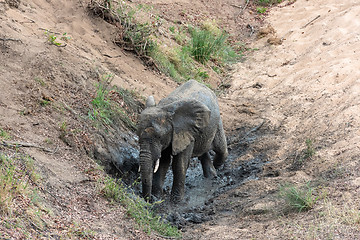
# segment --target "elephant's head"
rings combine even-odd
[[[210,118],[210,110],[203,104],[196,100],[180,100],[166,105],[156,106],[152,97],[149,97],[146,103],[146,109],[141,113],[138,124],[138,129],[137,133],[139,137],[140,151],[140,170],[142,181],[143,193],[144,199],[149,199],[151,195],[153,173],[157,172],[162,151],[171,146],[172,155],[176,155],[185,150],[194,140],[194,135],[200,133],[202,129],[209,125]]]

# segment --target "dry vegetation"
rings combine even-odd
[[[150,3],[143,1],[85,1],[7,0],[0,3],[0,80],[3,86],[0,101],[0,238],[9,239],[165,239],[170,238],[197,239],[331,239],[358,239],[360,234],[359,188],[360,184],[359,165],[359,82],[356,70],[359,66],[358,38],[353,31],[359,7],[352,3],[340,3],[334,0],[315,3],[303,0],[291,1],[245,0],[235,5],[232,1],[175,1],[157,0]],[[205,83],[217,92],[229,143],[231,158],[212,185],[219,188],[211,196],[200,196],[206,199],[204,206],[183,211],[207,217],[188,220],[175,210],[174,227],[156,214],[153,207],[138,197],[137,165],[117,165],[135,159],[137,145],[135,133],[137,116],[142,110],[145,96],[154,95],[157,100],[165,96],[179,84],[191,78]],[[229,183],[219,187],[216,181]]]

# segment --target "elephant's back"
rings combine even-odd
[[[216,96],[212,90],[207,87],[203,84],[200,83],[195,80],[190,80],[188,81],[177,88],[165,98],[163,99],[159,102],[159,106],[164,106],[180,100],[189,99],[194,99],[199,101],[206,105],[212,112],[220,111],[219,110]]]
[[[194,146],[192,156],[197,157],[208,151],[212,148],[212,143],[215,136],[218,128],[221,122],[220,112],[216,96],[213,91],[204,85],[194,80],[190,80],[183,84],[176,89],[167,97],[163,99],[159,102],[158,106],[162,107],[163,106],[170,105],[175,102],[189,99],[193,99],[198,101],[206,105],[211,112],[209,124],[198,133],[193,135],[194,139]]]

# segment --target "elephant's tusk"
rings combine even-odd
[[[155,164],[154,173],[156,173],[158,171],[160,159],[158,159]]]
[[[142,171],[141,170],[141,165],[139,165],[138,172]]]

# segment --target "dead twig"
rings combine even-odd
[[[317,16],[309,22],[299,29],[304,29],[305,28],[319,18],[320,18],[320,15]]]
[[[77,116],[78,114],[70,107],[64,102],[61,103],[64,105],[65,109],[66,109],[72,113],[73,115]]]
[[[263,119],[262,123],[261,123],[257,126],[249,130],[243,137],[244,138],[245,138],[252,133],[257,131],[263,126],[266,121],[264,120]]]
[[[234,143],[238,144],[245,141],[248,136],[252,133],[256,132],[257,131],[265,124],[266,120],[263,120],[260,124],[255,127],[251,129],[242,136],[240,136],[233,138],[230,140],[229,139],[228,145],[234,144]]]
[[[239,17],[239,15],[241,15],[247,7],[249,3],[249,0],[247,0],[243,8],[242,6],[241,9],[237,15],[236,15],[235,19]]]
[[[44,31],[45,31],[49,33],[60,35],[62,34],[58,32],[54,32],[44,28],[37,28]]]
[[[19,23],[35,23],[35,21],[29,18],[25,17],[26,18],[30,21],[23,21]]]
[[[87,118],[85,117],[80,114],[79,114],[76,112],[69,106],[64,102],[61,102],[65,109],[67,110],[74,115],[77,119],[82,121],[83,120]]]
[[[234,4],[230,4],[230,6],[231,6],[242,9],[242,6],[239,6]]]
[[[110,58],[116,58],[121,57],[121,55],[113,56],[111,56],[107,54],[103,54],[103,56]]]
[[[0,38],[0,40],[5,42],[6,41],[12,41],[21,42],[22,44],[22,40],[18,39],[6,38]]]
[[[53,150],[37,145],[29,143],[21,142],[16,142],[2,141],[1,144],[2,146],[9,147],[31,147],[40,149],[46,152],[49,152],[53,154],[58,150],[58,147],[57,147]]]
[[[167,239],[178,239],[176,237],[172,237],[164,236],[155,232],[154,233],[155,235],[162,238]]]

